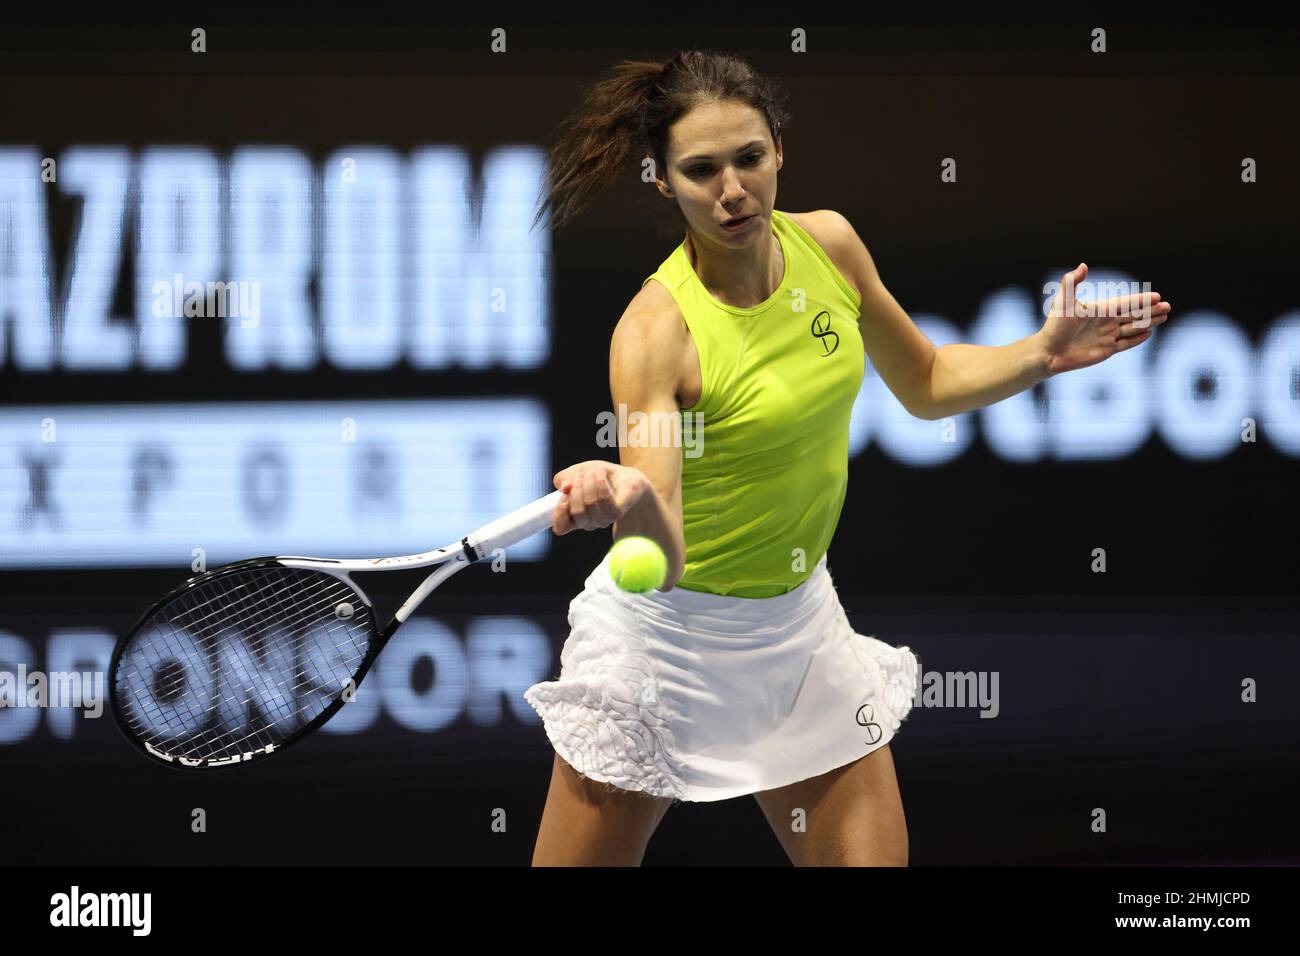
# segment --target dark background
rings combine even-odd
[[[1299,149],[1292,117],[1299,92],[1294,28],[1113,28],[1107,55],[1088,54],[1086,26],[976,28],[809,26],[811,54],[788,53],[789,27],[639,28],[549,27],[512,28],[508,55],[492,58],[477,26],[224,28],[209,32],[209,55],[197,66],[178,27],[6,32],[3,145],[30,145],[53,157],[75,144],[200,144],[220,154],[249,143],[295,144],[318,161],[344,143],[461,145],[476,158],[500,143],[548,143],[593,76],[623,57],[664,59],[687,43],[733,49],[787,85],[792,112],[777,208],[841,210],[857,227],[892,293],[911,314],[936,313],[965,329],[987,295],[1010,284],[1029,290],[1080,260],[1149,279],[1182,317],[1204,310],[1226,314],[1256,346],[1275,319],[1300,307],[1295,281]],[[996,720],[967,709],[915,708],[893,745],[916,864],[1300,862],[1300,839],[1290,806],[1299,771],[1300,711],[1292,698],[1297,652],[1295,460],[1263,439],[1206,462],[1179,457],[1154,434],[1135,454],[1092,462],[1004,462],[978,438],[957,461],[927,470],[898,463],[872,442],[850,463],[851,487],[828,562],[855,630],[916,649],[926,671],[998,671],[1002,696]],[[356,737],[322,734],[263,766],[200,778],[157,769],[130,752],[108,720],[78,720],[71,739],[55,739],[44,722],[24,741],[0,746],[0,841],[13,863],[527,863],[549,780],[551,753],[540,726],[520,718],[518,701],[490,728],[463,718],[437,733],[413,733],[387,721]],[[600,456],[590,423],[608,406],[608,333],[641,282],[682,238],[674,212],[631,169],[553,242],[552,358],[541,370],[282,374],[238,375],[193,337],[186,367],[177,374],[0,373],[6,405],[190,401],[194,382],[224,401],[535,395],[550,409],[553,468]],[[0,572],[0,629],[42,647],[52,631],[75,627],[121,633],[144,607],[189,574],[185,567]],[[422,610],[459,634],[480,613],[528,615],[549,634],[557,674],[568,603],[610,542],[607,532],[558,538],[547,559],[488,580],[477,568],[454,578]],[[784,864],[784,857],[752,799],[674,806],[648,849],[646,863]],[[51,249],[63,270],[74,217],[52,215]],[[959,183],[940,183],[937,161],[958,157]],[[1259,160],[1259,183],[1240,183],[1241,156]],[[208,810],[208,834],[190,833],[191,808]],[[1092,548],[1107,548],[1108,573],[1090,571]],[[1107,809],[1108,833],[1089,830],[1095,807]],[[1258,703],[1240,702],[1244,679],[1258,681]],[[494,808],[507,811],[507,832],[490,829]],[[398,597],[406,580],[372,585]],[[1141,351],[1159,349],[1163,329]]]

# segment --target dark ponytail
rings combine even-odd
[[[544,192],[533,226],[550,211],[552,229],[559,229],[572,220],[597,192],[614,180],[632,155],[652,157],[658,171],[666,167],[665,151],[669,128],[690,109],[706,102],[734,100],[744,102],[763,113],[775,142],[789,118],[784,106],[786,94],[777,84],[760,76],[742,57],[728,53],[691,49],[664,63],[649,61],[623,61],[588,90],[581,108],[568,119],[568,126],[551,151]]]

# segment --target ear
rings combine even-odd
[[[666,176],[660,176],[657,167],[654,163],[653,159],[651,158],[652,169],[656,172],[654,180],[656,187],[661,194],[666,197],[671,198],[673,194],[671,188],[667,186],[666,180]]]

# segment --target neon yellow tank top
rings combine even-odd
[[[686,551],[684,573],[677,587],[739,597],[768,597],[786,593],[807,579],[827,550],[840,516],[847,485],[849,419],[865,368],[864,348],[857,322],[861,298],[813,238],[784,213],[773,210],[772,225],[784,254],[784,277],[768,300],[751,308],[730,307],[711,296],[689,262],[684,240],[646,281],[657,280],[671,292],[692,335],[701,365],[702,393],[695,405],[681,409],[683,430],[682,497]]]

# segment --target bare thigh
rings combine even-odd
[[[607,784],[582,777],[556,753],[548,794],[539,829],[532,862],[532,866],[639,866],[650,838],[672,803],[670,799],[614,788]]]
[[[906,823],[889,744],[853,762],[816,777],[754,795],[791,861],[797,866],[906,866],[908,862],[908,840]],[[805,823],[802,833],[793,826],[800,818]],[[805,811],[797,817],[796,810]]]

